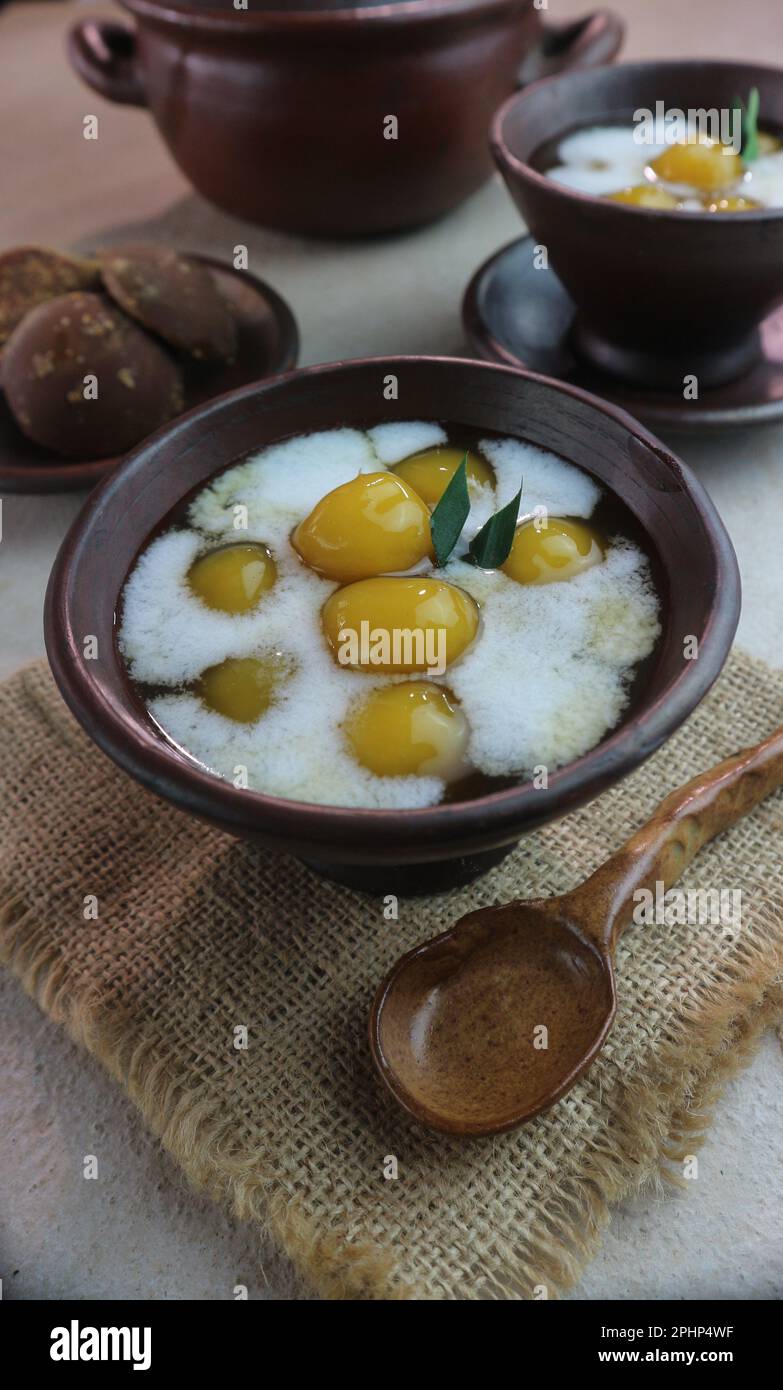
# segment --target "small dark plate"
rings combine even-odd
[[[266,283],[246,271],[240,271],[212,258],[193,254],[191,258],[211,268],[221,290],[234,306],[238,314],[239,344],[236,362],[229,366],[207,367],[197,363],[184,364],[186,410],[233,389],[288,370],[296,365],[299,347],[298,327],[288,304]],[[28,440],[19,429],[0,389],[0,488],[3,492],[24,494],[66,492],[90,488],[117,465],[119,457],[87,461],[63,459]]]
[[[761,326],[762,358],[750,372],[722,386],[701,390],[698,399],[688,400],[674,392],[631,387],[581,361],[570,348],[570,335],[575,313],[574,303],[552,269],[536,269],[533,258],[534,238],[526,235],[503,248],[479,268],[468,286],[463,301],[463,321],[471,346],[483,359],[542,373],[587,390],[622,408],[651,427],[681,431],[705,431],[783,419],[783,308],[768,317]]]

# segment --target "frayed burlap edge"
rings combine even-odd
[[[559,1190],[557,1208],[535,1218],[521,1243],[505,1233],[516,1254],[496,1297],[529,1298],[543,1285],[551,1298],[572,1287],[596,1252],[612,1206],[644,1188],[684,1183],[676,1167],[703,1142],[712,1119],[712,1110],[727,1082],[750,1063],[764,1031],[780,1023],[783,1012],[783,949],[780,919],[770,906],[753,926],[753,941],[743,940],[720,987],[702,988],[689,1000],[676,1024],[677,1037],[657,1057],[653,1074],[620,1088],[611,1098],[610,1125]],[[147,1124],[183,1170],[191,1184],[227,1206],[237,1218],[254,1222],[279,1243],[305,1280],[325,1299],[425,1298],[423,1291],[395,1280],[392,1256],[384,1256],[374,1244],[349,1240],[338,1231],[320,1232],[251,1151],[236,1155],[230,1123],[220,1112],[219,1102],[189,1085],[186,1074],[178,1075],[177,1058],[162,1055],[159,1038],[130,1041],[127,1019],[104,1011],[97,997],[74,1002],[69,996],[67,963],[49,940],[47,927],[9,891],[0,894],[0,945],[3,960],[37,1004],[122,1083]]]

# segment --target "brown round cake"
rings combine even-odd
[[[109,457],[123,452],[184,409],[182,371],[164,348],[128,318],[105,295],[76,291],[50,300],[29,312],[10,335],[3,356],[3,383],[8,404],[22,431],[37,443],[66,457],[87,459]]]

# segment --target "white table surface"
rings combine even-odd
[[[0,205],[0,245],[40,239],[67,247],[125,229],[138,235],[188,232],[188,245],[248,242],[254,268],[288,297],[301,323],[304,363],[371,352],[464,351],[459,315],[460,296],[471,273],[492,251],[519,233],[520,224],[499,181],[492,182],[450,218],[416,235],[356,245],[306,243],[225,218],[193,196],[163,150],[145,114],[87,97],[62,58],[62,36],[69,23],[92,8],[91,4],[25,4],[0,13],[0,172],[12,195]],[[116,1085],[29,1002],[13,980],[0,974],[0,1275],[4,1298],[231,1298],[235,1283],[245,1283],[254,1298],[306,1296],[285,1261],[204,1198],[194,1196]],[[684,1196],[638,1198],[617,1210],[602,1249],[571,1296],[575,1298],[774,1298],[783,1295],[783,1053],[770,1035],[750,1068],[727,1088],[700,1158],[700,1175]],[[744,647],[778,667],[783,662],[783,425],[704,439],[670,440],[707,485],[732,535],[742,569],[744,604],[738,639]],[[81,497],[4,497],[0,554],[0,677],[42,653],[41,608],[48,570]],[[631,29],[626,56],[767,56],[774,25],[783,37],[778,1],[682,0],[618,0]],[[104,145],[100,200],[76,128],[86,110],[101,113]],[[83,1155],[101,1154],[101,1179],[83,1182]],[[66,171],[55,211],[46,169]],[[574,10],[551,0],[553,18]]]

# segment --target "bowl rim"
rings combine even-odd
[[[708,493],[689,468],[629,413],[577,387],[534,372],[468,358],[423,354],[355,358],[323,363],[267,378],[201,404],[149,437],[92,492],[64,538],[50,575],[44,605],[44,636],[50,667],[64,700],[94,742],[131,776],[174,805],[240,834],[333,847],[336,838],[360,850],[410,849],[416,859],[427,858],[426,848],[456,839],[507,842],[517,839],[523,826],[552,820],[616,782],[654,752],[695,709],[719,675],[732,644],[740,609],[740,574],[731,540]],[[544,793],[529,782],[468,800],[410,809],[355,808],[297,801],[237,787],[179,754],[140,712],[133,719],[107,699],[81,655],[81,635],[71,627],[70,594],[78,580],[80,563],[100,525],[105,502],[143,476],[149,453],[174,442],[210,417],[239,407],[249,399],[284,389],[289,382],[372,368],[415,368],[419,363],[497,374],[513,381],[539,383],[612,419],[674,471],[693,500],[715,561],[715,585],[696,660],[688,661],[655,699],[584,755],[551,773]],[[115,642],[111,659],[127,680]]]
[[[344,36],[359,23],[394,32],[419,26],[462,21],[467,22],[496,13],[530,10],[534,0],[400,0],[391,6],[387,3],[367,4],[359,0],[347,0],[346,5],[333,9],[286,9],[271,2],[269,9],[244,10],[214,8],[173,0],[119,0],[122,7],[140,18],[177,27],[234,35],[245,34],[250,30],[300,34],[305,30],[317,34],[324,30]]]
[[[644,61],[617,63],[589,69],[575,69],[539,79],[511,94],[495,112],[490,126],[489,143],[494,160],[501,171],[566,205],[573,202],[608,216],[655,219],[661,224],[711,226],[716,222],[738,226],[761,223],[775,223],[783,220],[783,207],[765,207],[736,212],[706,213],[702,211],[653,208],[615,202],[603,197],[574,189],[538,172],[528,161],[521,159],[512,152],[504,134],[506,120],[514,107],[532,98],[535,102],[541,89],[556,83],[566,83],[571,80],[600,79],[611,73],[636,73],[641,76],[651,74],[655,69],[730,68],[775,77],[783,84],[783,68],[757,63],[724,59],[653,59]]]

